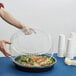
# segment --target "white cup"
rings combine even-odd
[[[59,36],[58,45],[58,57],[64,57],[65,55],[65,35],[64,34],[60,34]]]

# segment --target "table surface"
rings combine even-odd
[[[58,55],[53,56],[57,59],[57,62],[52,69],[46,72],[36,73],[34,73],[24,72],[16,69],[14,64],[9,58],[5,57],[0,57],[0,76],[76,76],[76,67],[74,66],[69,66],[64,63],[64,58],[60,58],[56,56]]]

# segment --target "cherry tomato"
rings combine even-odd
[[[31,65],[28,63],[24,63],[24,65],[29,66]]]

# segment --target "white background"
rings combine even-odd
[[[19,20],[27,25],[34,26],[36,26],[42,29],[43,29],[51,34],[54,44],[54,51],[57,51],[57,47],[58,35],[61,33],[65,34],[66,38],[70,35],[70,32],[76,32],[76,0],[0,0],[3,4],[4,3],[6,9],[15,17]],[[0,40],[10,40],[10,36],[11,37],[13,33],[15,33],[18,29],[12,26],[11,26],[0,18]]]

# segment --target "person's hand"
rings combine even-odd
[[[29,35],[33,33],[36,33],[34,29],[30,27],[26,26],[28,27],[24,27],[23,29],[20,30],[26,35]]]
[[[6,44],[11,44],[11,42],[3,40],[0,40],[0,50],[5,56],[10,57],[12,55],[7,51],[6,47]]]
[[[19,21],[15,18],[4,8],[4,5],[2,3],[0,3],[0,7],[1,9],[0,9],[0,16],[2,19],[8,23],[18,28],[18,29],[21,29],[23,33],[24,32],[25,35],[29,35],[33,33],[35,33],[34,29],[31,28],[31,27],[27,26],[21,22]],[[2,7],[2,8],[1,7]]]

